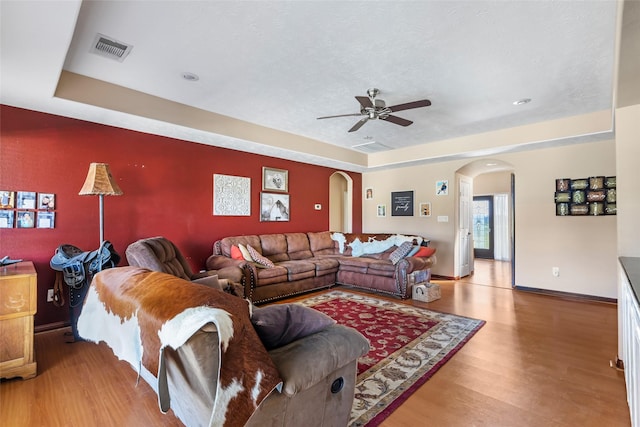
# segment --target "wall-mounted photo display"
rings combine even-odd
[[[0,228],[13,228],[14,226],[14,212],[15,211],[11,210],[0,209]]]
[[[288,171],[269,167],[262,167],[262,175],[263,180],[262,189],[264,191],[269,191],[288,192]]]
[[[386,217],[386,205],[382,204],[381,205],[377,205],[377,217]]]
[[[594,176],[587,178],[580,178],[576,179],[564,178],[556,179],[555,188],[554,199],[556,207],[556,216],[586,216],[615,215],[617,198],[616,193],[616,177]]]
[[[41,193],[26,191],[0,190],[0,228],[54,228],[55,193]],[[40,217],[42,220],[42,225],[40,222]],[[52,215],[43,215],[47,213]]]
[[[413,191],[402,191],[398,192],[391,192],[391,216],[414,216],[414,202]]]
[[[264,222],[281,221],[290,221],[290,196],[286,194],[269,193],[263,192],[261,194],[261,212],[260,221]]]

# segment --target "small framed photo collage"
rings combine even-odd
[[[55,194],[49,193],[39,193],[28,191],[18,191],[0,190],[0,228],[54,228],[55,222]]]

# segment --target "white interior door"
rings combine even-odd
[[[471,272],[472,268],[472,260],[473,242],[471,234],[472,202],[471,179],[464,177],[460,177],[459,186],[459,217],[458,230],[459,238],[460,262],[459,269],[460,277],[468,276]]]

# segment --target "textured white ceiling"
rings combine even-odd
[[[187,105],[348,149],[371,139],[395,149],[528,124],[611,109],[615,65],[616,1],[476,1],[169,1],[2,2],[2,71],[14,75],[21,61],[34,63],[30,55],[50,54],[51,58],[30,73],[52,79],[63,69]],[[398,112],[398,116],[414,121],[408,128],[381,121],[369,121],[357,132],[347,133],[359,117],[316,120],[318,116],[357,113],[360,107],[353,96],[364,96],[369,87],[378,87],[387,106],[427,98],[433,103],[430,107]],[[122,64],[88,52],[97,32],[135,46]],[[24,76],[6,82],[3,76],[2,95],[8,104],[37,109],[37,94],[31,94]],[[21,41],[28,49],[19,50],[9,45],[28,33],[14,19],[43,17],[52,18],[27,37],[36,41]],[[55,108],[50,105],[39,109],[73,116],[74,104],[64,103]],[[98,110],[89,118],[86,108],[81,117],[100,122],[105,112]],[[181,78],[183,72],[197,73],[201,80],[192,83]],[[48,41],[60,41],[57,50],[41,48]],[[515,107],[514,100],[531,97],[532,103]],[[15,83],[23,85],[23,97],[34,99],[21,101]],[[122,121],[129,123],[136,119],[128,117]]]

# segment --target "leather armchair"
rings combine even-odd
[[[189,281],[219,288],[222,290],[229,286],[229,282],[240,282],[242,277],[242,270],[238,268],[237,271],[229,269],[219,270],[212,270],[200,273],[193,273],[192,268],[174,243],[162,236],[142,239],[135,242],[128,246],[125,253],[129,265],[145,268],[154,271],[167,273]],[[224,273],[220,278],[219,273]]]

